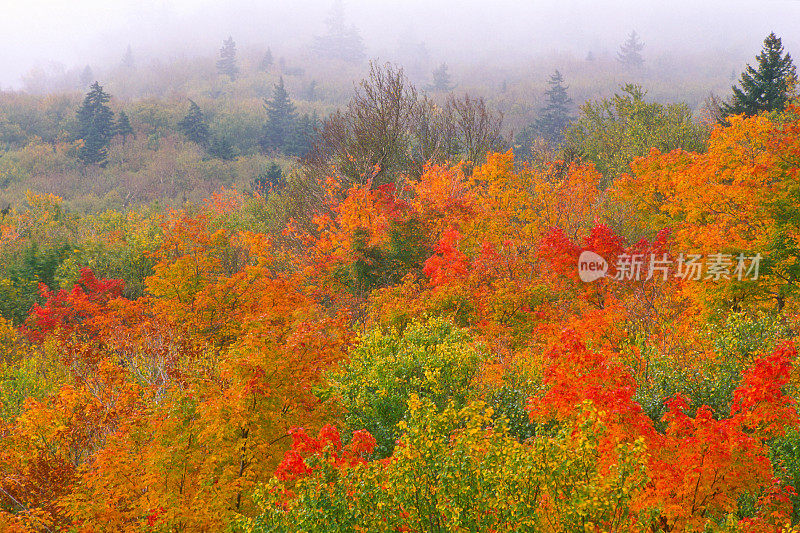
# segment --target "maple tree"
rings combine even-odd
[[[252,531],[510,531],[772,531],[795,528],[800,515],[796,352],[796,290],[798,111],[791,107],[778,122],[763,117],[735,118],[712,133],[706,153],[650,151],[608,189],[592,163],[517,164],[512,153],[488,153],[484,165],[428,164],[417,174],[387,181],[338,176],[334,170],[314,187],[316,208],[303,219],[279,224],[264,214],[282,198],[223,191],[182,209],[80,216],[65,212],[58,198],[30,196],[29,208],[3,216],[0,255],[12,264],[27,249],[57,250],[60,240],[71,246],[52,263],[32,261],[19,291],[3,269],[0,290],[14,298],[0,329],[0,530],[216,531],[231,528]],[[763,253],[765,266],[758,280],[700,280],[648,268],[646,259],[670,260],[683,253]],[[580,279],[579,258],[590,250],[604,259],[608,271],[590,283]]]

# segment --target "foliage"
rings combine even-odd
[[[706,130],[692,120],[691,110],[684,104],[669,104],[647,103],[644,98],[646,93],[639,85],[627,84],[622,87],[622,91],[611,98],[584,104],[577,119],[567,130],[565,144],[568,151],[592,162],[604,176],[606,185],[612,183],[618,176],[629,171],[629,165],[635,158],[647,155],[653,147],[665,153],[678,148],[690,151],[703,151],[707,136]]]
[[[410,396],[410,417],[402,426],[406,432],[391,460],[341,466],[331,459],[337,448],[331,447],[318,451],[305,447],[306,456],[289,452],[284,460],[284,468],[292,467],[292,476],[277,479],[258,494],[262,515],[245,523],[247,531],[347,531],[363,528],[373,531],[501,531],[525,529],[556,531],[599,527],[633,530],[636,522],[627,511],[631,496],[646,481],[641,462],[642,442],[621,446],[616,450],[617,464],[608,472],[601,466],[599,442],[605,432],[592,405],[586,404],[581,411],[584,417],[572,427],[523,445],[509,435],[505,422],[493,420],[491,410],[476,402],[460,410],[451,405],[441,412],[429,401]]]
[[[399,437],[396,428],[397,424],[404,419],[408,411],[407,401],[412,395],[429,400],[441,410],[450,402],[457,410],[466,404],[486,356],[479,348],[473,347],[467,334],[442,319],[434,319],[424,323],[413,323],[407,326],[401,334],[396,331],[386,334],[375,331],[362,338],[344,365],[329,376],[330,394],[344,410],[344,427],[349,433],[359,429],[366,429],[377,441],[376,454],[380,457],[390,456]]]
[[[508,111],[516,127],[538,103],[519,94],[542,94],[511,66],[501,75],[507,86],[485,97],[419,96],[399,69],[374,67],[349,104],[328,118],[310,156],[299,162],[296,137],[264,154],[257,142],[270,118],[262,105],[266,89],[283,87],[275,107],[291,108],[295,132],[310,132],[317,112],[324,115],[349,101],[345,79],[358,69],[345,62],[283,56],[272,69],[258,70],[260,53],[243,51],[241,78],[221,80],[208,57],[109,71],[135,132],[108,144],[106,166],[80,164],[74,96],[0,93],[0,523],[1,531],[792,531],[798,528],[797,368],[800,111],[790,105],[780,113],[732,117],[706,137],[685,106],[650,104],[634,85],[615,98],[585,106],[561,154],[543,150],[528,165],[506,151],[496,108]],[[763,257],[758,278],[682,276],[648,270],[647,260],[730,254],[731,268],[739,254]],[[673,99],[664,83],[687,83],[663,60],[642,72],[658,101]],[[196,98],[205,132],[198,146],[178,129],[183,98]],[[566,57],[561,59],[575,101],[604,90]],[[31,75],[30,91],[75,90],[81,69],[55,76]],[[606,276],[583,282],[580,257],[591,250],[607,262]],[[414,45],[416,79],[428,71],[422,48]],[[614,72],[613,60],[599,55],[586,68]],[[27,188],[68,191],[68,198],[24,192]],[[704,84],[715,76],[681,64]],[[489,76],[474,85],[483,90],[500,81]]]

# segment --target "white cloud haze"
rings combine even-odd
[[[773,30],[783,37],[787,50],[800,52],[800,1],[794,0],[702,0],[656,1],[616,0],[608,2],[585,0],[496,0],[481,2],[471,0],[346,0],[347,16],[360,30],[371,56],[393,49],[402,38],[423,41],[432,52],[445,57],[514,52],[517,56],[562,51],[585,54],[587,50],[613,52],[631,29],[636,29],[651,51],[678,50],[730,50],[748,60],[757,52],[765,35]],[[19,86],[20,77],[36,65],[44,67],[55,61],[70,69],[88,64],[99,65],[118,60],[128,44],[152,57],[213,53],[230,33],[241,46],[255,45],[286,49],[300,47],[321,31],[331,0],[0,0],[0,87]]]

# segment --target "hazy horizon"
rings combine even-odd
[[[710,54],[719,49],[751,62],[766,34],[775,30],[790,53],[800,50],[800,0],[771,0],[758,3],[732,2],[638,2],[631,0],[618,0],[599,6],[591,2],[574,0],[531,2],[500,0],[487,4],[474,1],[458,2],[454,0],[386,2],[363,0],[345,0],[346,19],[360,30],[370,57],[389,57],[401,42],[424,43],[434,61],[475,61],[491,57],[498,61],[523,56],[533,56],[564,52],[581,56],[591,51],[595,54],[613,54],[632,29],[637,31],[647,46],[643,55],[671,52]],[[138,57],[151,59],[214,54],[223,39],[231,35],[241,49],[270,46],[275,51],[299,50],[324,30],[324,20],[332,4],[330,0],[283,0],[264,2],[237,0],[224,4],[216,0],[123,0],[104,2],[97,0],[76,0],[67,5],[49,0],[31,0],[23,4],[7,2],[0,24],[3,44],[0,48],[0,88],[22,88],[21,78],[33,69],[60,65],[65,69],[81,68],[86,65],[101,68],[117,63],[129,44]]]

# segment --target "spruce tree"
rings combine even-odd
[[[785,108],[791,97],[793,88],[797,81],[796,68],[789,54],[784,52],[781,40],[772,32],[766,38],[761,52],[756,58],[758,64],[756,69],[748,64],[746,69],[742,74],[739,83],[741,87],[732,86],[733,94],[731,100],[721,106],[724,117],[736,114],[755,115],[761,112],[781,111]]]
[[[220,50],[220,58],[217,62],[217,66],[218,72],[222,75],[226,75],[233,81],[237,78],[239,71],[236,59],[236,45],[231,36],[226,40],[225,40],[221,49]]]
[[[260,143],[263,151],[276,150],[283,150],[292,140],[297,121],[295,109],[285,88],[283,78],[279,77],[279,83],[274,86],[272,98],[265,101],[265,107],[267,114],[267,122]]]
[[[544,139],[557,143],[563,141],[564,131],[571,119],[570,110],[573,102],[567,93],[568,86],[564,86],[564,78],[557,69],[551,76],[549,82],[549,88],[545,93],[547,100],[545,107],[541,110],[539,118],[537,122],[537,128]]]
[[[634,31],[632,31],[625,43],[622,44],[617,56],[617,60],[627,67],[634,68],[638,68],[642,67],[644,60],[640,53],[644,49],[644,45],[639,39],[638,34]]]
[[[127,136],[130,135],[135,137],[135,133],[133,129],[129,119],[127,115],[124,111],[120,111],[117,117],[117,120],[115,125],[114,134],[122,137],[124,143],[127,139]]]
[[[267,71],[274,63],[274,59],[270,48],[268,48],[259,65],[259,70],[263,71]]]
[[[425,87],[427,90],[440,91],[444,92],[452,90],[455,87],[451,84],[451,80],[446,63],[442,63],[438,68],[433,71],[433,83]]]
[[[104,167],[107,157],[107,149],[114,132],[114,115],[107,104],[110,97],[96,81],[86,95],[77,115],[79,137],[84,143],[79,149],[78,158],[85,164],[97,164]]]
[[[178,124],[179,129],[190,141],[194,142],[202,147],[207,148],[210,134],[209,128],[205,121],[205,117],[201,109],[194,101],[190,99],[190,109],[188,113]]]

